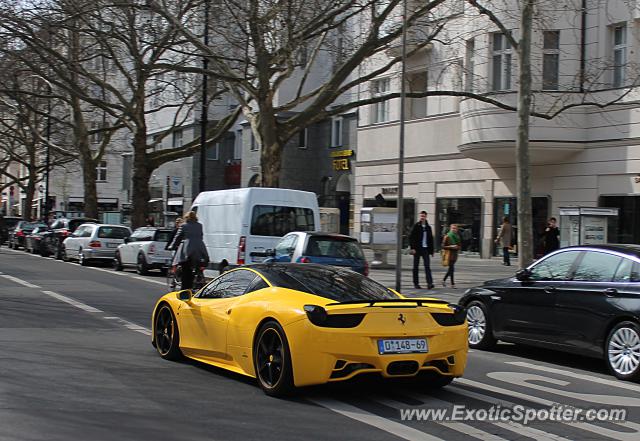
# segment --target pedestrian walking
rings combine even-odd
[[[434,253],[433,235],[431,227],[427,220],[427,212],[423,210],[419,215],[419,221],[413,226],[409,236],[410,248],[410,253],[414,256],[413,271],[413,283],[415,288],[420,289],[419,280],[419,268],[420,258],[423,258],[428,289],[433,289],[434,287],[430,266],[430,258]]]
[[[461,242],[460,236],[458,233],[458,226],[455,224],[451,224],[448,233],[443,237],[442,244],[442,261],[443,265],[449,267],[445,275],[442,283],[445,288],[447,279],[450,278],[451,287],[455,289],[456,287],[454,278],[455,264],[457,260]]]
[[[203,226],[198,221],[195,211],[190,211],[184,217],[185,222],[179,228],[169,247],[171,249],[177,249],[177,258],[182,270],[182,284],[181,289],[192,289],[194,280],[194,270],[199,265],[208,263],[209,259],[207,250],[203,240]]]
[[[512,241],[512,226],[510,222],[508,217],[504,217],[503,222],[495,242],[501,246],[503,254],[503,265],[510,266],[510,256],[509,251],[511,247]]]
[[[146,220],[146,226],[149,227],[155,227],[155,221],[153,217],[152,216],[148,216]]]
[[[555,217],[551,217],[548,222],[545,230],[543,234],[544,251],[545,255],[560,248],[559,238],[560,234],[559,230],[557,226],[557,221]]]
[[[169,237],[167,243],[165,247],[166,250],[170,250],[170,246],[172,243],[180,227],[183,223],[183,218],[179,217],[175,220],[174,228]]]

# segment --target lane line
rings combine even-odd
[[[66,296],[53,292],[54,291],[43,290],[41,292],[51,297],[61,301],[69,304],[75,307],[90,313],[99,313],[103,312],[101,310]]]
[[[455,383],[470,386],[487,391],[493,392],[507,396],[518,398],[545,406],[553,406],[556,402],[519,392],[510,390],[471,380],[463,378],[456,379]]]
[[[626,429],[624,432],[603,427],[586,422],[571,422],[561,421],[561,423],[580,430],[584,430],[621,441],[637,441],[640,437],[640,424],[634,423],[629,421],[621,422],[610,422],[610,424]],[[455,393],[492,404],[514,408],[517,404],[508,400],[501,399],[471,391],[452,385],[447,388]],[[521,398],[521,395],[526,395],[513,391],[467,380],[467,382],[475,383],[477,387],[499,393],[503,395]],[[533,402],[557,404],[541,398],[535,397],[531,397]],[[542,404],[546,407],[550,404]]]
[[[382,417],[346,403],[336,400],[328,398],[307,398],[307,400],[342,415],[352,419],[377,428],[400,438],[411,441],[445,441],[442,439],[413,428]]]
[[[40,286],[32,284],[24,280],[20,279],[19,278],[4,274],[3,273],[0,277],[6,278],[7,279],[24,286],[31,288],[41,288]]]
[[[431,422],[436,423],[442,426],[475,438],[484,441],[507,441],[506,439],[461,422],[453,421],[446,421],[432,420]],[[409,408],[410,406],[392,399],[379,397],[374,399],[375,401],[392,408],[399,410]],[[447,407],[453,404],[449,402],[440,400],[435,398],[430,398],[428,403],[423,404],[436,405],[442,407]],[[421,420],[417,420],[415,421],[425,422]]]
[[[504,362],[507,364],[518,366],[530,369],[553,373],[558,375],[567,376],[571,378],[594,382],[605,385],[619,388],[627,390],[632,390],[640,392],[640,386],[629,382],[625,382],[606,379],[594,376],[577,373],[573,371],[567,371],[549,367],[534,364],[526,362],[519,362]]]

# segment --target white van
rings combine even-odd
[[[192,206],[203,226],[205,243],[210,257],[210,268],[220,270],[229,265],[238,265],[261,262],[264,258],[264,251],[275,247],[281,237],[292,231],[317,231],[320,227],[319,211],[316,193],[288,189],[252,187],[238,189],[202,192],[195,199]]]

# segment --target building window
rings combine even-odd
[[[464,87],[466,92],[473,92],[474,88],[475,62],[474,56],[475,52],[475,39],[471,39],[466,41],[465,56],[465,75],[464,79],[465,83]]]
[[[243,134],[242,130],[238,130],[235,132],[234,147],[234,154],[233,159],[241,159],[242,155],[243,139]]]
[[[384,122],[389,120],[389,101],[386,100],[373,104],[372,123],[377,123]],[[388,78],[376,80],[372,82],[372,97],[380,97],[388,94],[390,89],[390,79]]]
[[[99,162],[96,168],[96,181],[99,182],[106,182],[107,180],[107,161],[104,161],[104,160]]]
[[[492,55],[493,53],[492,62],[492,88],[494,91],[509,90],[511,89],[511,81],[512,71],[511,67],[512,63],[512,51],[511,44],[506,36],[502,33],[493,33]]]
[[[183,133],[182,128],[178,130],[174,131],[172,135],[172,147],[174,148],[178,148],[182,147],[183,143]]]
[[[257,151],[259,147],[259,144],[256,139],[252,131],[251,136],[251,141],[250,150],[253,151]]]
[[[214,145],[207,148],[207,152],[206,159],[209,160],[219,160],[220,143],[215,143]]]
[[[622,87],[625,82],[625,68],[627,60],[627,53],[626,55],[627,48],[626,25],[621,25],[613,26],[613,79],[612,83],[613,87]]]
[[[559,86],[559,53],[560,31],[543,31],[543,82],[542,86],[543,90],[558,90]]]
[[[410,93],[423,93],[428,91],[428,72],[423,70],[424,71],[411,72],[406,75],[406,90]],[[427,107],[428,99],[426,96],[419,98],[407,98],[405,101],[405,108],[407,119],[411,120],[426,117],[427,113]]]
[[[343,117],[337,117],[332,120],[331,144],[332,147],[340,147],[343,143],[342,139],[343,131]]]
[[[306,149],[308,145],[308,130],[309,129],[305,128],[298,133],[298,148],[301,149]]]

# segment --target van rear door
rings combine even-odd
[[[245,243],[246,247],[245,256],[245,263],[261,262],[265,258],[264,253],[266,249],[273,249],[280,239],[287,234],[294,231],[314,231],[316,227],[314,209],[307,207],[300,207],[257,203],[251,207],[249,228]]]

